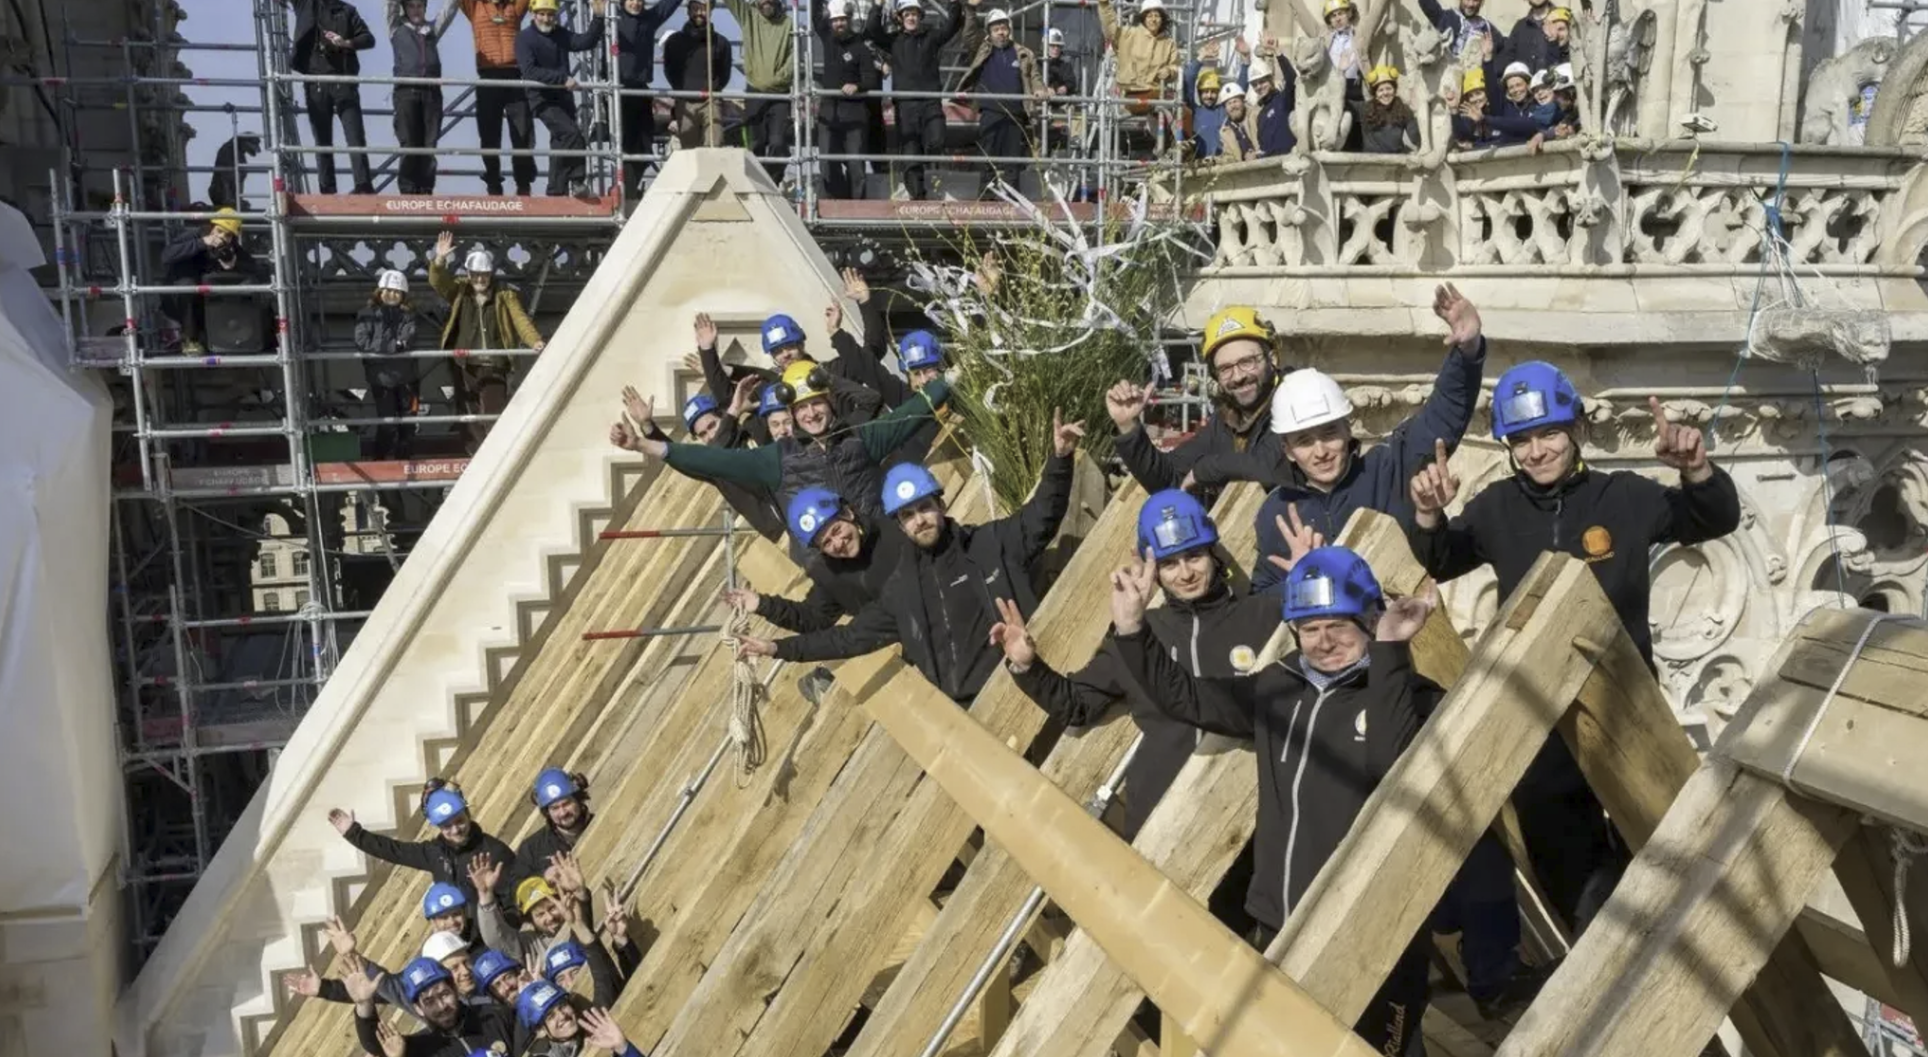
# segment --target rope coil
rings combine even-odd
[[[732,689],[728,733],[736,749],[739,788],[746,786],[750,777],[764,762],[767,751],[760,716],[760,705],[766,692],[751,660],[737,651],[737,646],[750,633],[750,615],[737,610],[726,626],[721,642],[732,652]]]
[[[1914,859],[1928,854],[1928,836],[1895,826],[1891,831],[1891,849],[1895,864],[1894,883],[1894,907],[1892,963],[1896,969],[1905,968],[1910,958],[1911,934],[1906,908],[1908,872]]]

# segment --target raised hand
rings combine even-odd
[[[586,1028],[586,1038],[590,1044],[612,1054],[621,1054],[628,1048],[628,1041],[613,1017],[606,1011],[599,1008],[585,1010],[581,1018]]]
[[[698,353],[693,352],[684,354],[681,361],[684,369],[693,373],[701,373],[702,369],[701,360]]]
[[[403,1036],[391,1025],[385,1022],[378,1022],[376,1029],[377,1036],[383,1052],[384,1057],[405,1057],[407,1047]]]
[[[1326,544],[1323,535],[1302,521],[1296,507],[1296,502],[1288,505],[1287,517],[1275,516],[1275,525],[1282,537],[1287,548],[1287,555],[1268,555],[1267,560],[1282,571],[1287,572],[1310,552]]]
[[[1013,667],[1021,670],[1029,667],[1037,658],[1035,643],[1028,631],[1023,615],[1014,601],[998,597],[994,601],[1000,621],[991,627],[989,635],[991,644],[1001,648],[1008,663]]]
[[[455,242],[455,233],[451,230],[443,230],[438,236],[434,248],[434,257],[438,260],[444,259],[452,255]]]
[[[1654,452],[1659,461],[1682,472],[1684,477],[1695,484],[1705,480],[1712,472],[1706,451],[1702,431],[1693,425],[1669,423],[1664,408],[1658,398],[1649,396],[1649,409],[1654,418],[1656,433]]]
[[[1447,324],[1450,332],[1444,342],[1449,346],[1469,350],[1475,346],[1482,332],[1480,316],[1472,302],[1461,295],[1453,284],[1445,283],[1436,287],[1433,309],[1435,315]]]
[[[1431,614],[1440,605],[1437,586],[1429,580],[1422,594],[1402,597],[1389,602],[1377,625],[1375,637],[1380,642],[1402,642],[1411,640],[1423,627]]]
[[[1052,434],[1054,453],[1060,457],[1068,457],[1076,451],[1078,443],[1085,435],[1083,421],[1063,423],[1060,409],[1054,409],[1053,430]]]
[[[323,927],[323,934],[338,955],[343,956],[355,954],[358,949],[357,939],[352,931],[346,927],[339,916],[333,916]]]
[[[738,613],[754,614],[760,603],[760,596],[754,590],[747,588],[726,588],[721,593],[722,600]]]
[[[1120,380],[1106,392],[1106,408],[1119,432],[1125,433],[1136,427],[1153,391],[1150,385],[1140,386],[1134,382]]]
[[[1410,495],[1418,524],[1423,528],[1431,529],[1438,525],[1442,512],[1457,498],[1460,482],[1459,477],[1450,469],[1447,445],[1443,439],[1435,439],[1434,461],[1420,470],[1410,482]]]
[[[845,267],[841,273],[844,284],[844,294],[860,305],[867,302],[870,296],[870,289],[866,279],[857,269],[850,267]]]
[[[1148,548],[1143,557],[1123,566],[1112,574],[1111,608],[1114,627],[1119,634],[1133,635],[1142,627],[1144,614],[1156,587],[1156,562]]]
[[[554,881],[559,893],[567,894],[581,892],[584,888],[583,875],[575,855],[571,852],[563,851],[551,856],[551,864],[554,869],[555,877]]]
[[[298,972],[286,974],[283,978],[284,988],[290,996],[315,997],[319,995],[321,980],[320,976],[310,968]]]
[[[479,896],[485,894],[494,892],[501,877],[505,864],[494,861],[491,855],[485,852],[476,855],[470,861],[468,869],[469,877]]]
[[[351,828],[356,824],[355,815],[350,811],[337,808],[329,810],[327,818],[340,835],[346,836]]]
[[[756,375],[752,374],[739,379],[734,388],[730,411],[732,417],[755,409],[757,405],[758,389],[763,380]]]
[[[706,313],[698,313],[695,317],[693,330],[697,348],[701,350],[710,350],[715,348],[718,338],[718,331],[711,317]]]
[[[639,430],[653,421],[653,401],[642,396],[634,386],[626,385],[622,391],[622,399],[625,412],[629,419]]]
[[[342,982],[352,1001],[358,1005],[366,1003],[372,1004],[378,990],[379,978],[370,974],[365,960],[358,954],[344,955],[339,963]]]
[[[620,420],[611,425],[608,437],[609,441],[612,445],[624,450],[639,451],[640,435],[633,430],[626,421]]]
[[[615,896],[613,885],[605,884],[605,898],[608,907],[600,930],[609,936],[614,945],[621,946],[627,939],[629,923],[627,910]]]
[[[973,283],[982,295],[991,296],[1000,284],[1002,273],[1001,266],[993,253],[985,252],[980,258],[973,276]],[[974,1],[970,6],[977,6]]]

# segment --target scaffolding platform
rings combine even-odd
[[[378,195],[290,193],[284,196],[289,223],[363,224],[384,227],[396,224],[418,224],[442,227],[496,223],[502,221],[596,220],[620,222],[623,210],[618,196],[613,193],[594,197],[488,195]]]

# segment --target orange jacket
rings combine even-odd
[[[471,24],[478,67],[517,67],[515,40],[528,9],[530,0],[461,0],[461,9]]]

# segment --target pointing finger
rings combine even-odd
[[[1436,438],[1435,445],[1435,466],[1443,469],[1448,462],[1449,454],[1446,442],[1441,438]]]

